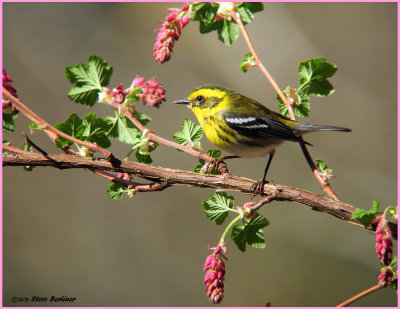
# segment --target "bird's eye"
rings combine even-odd
[[[200,103],[198,104],[202,104],[200,105],[204,104],[205,100],[205,97],[201,95],[199,95],[200,96],[197,96],[196,100]]]

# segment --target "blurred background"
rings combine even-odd
[[[206,246],[217,244],[224,227],[217,226],[205,217],[201,204],[214,190],[175,186],[162,192],[137,194],[133,199],[111,200],[106,193],[108,182],[86,170],[59,170],[51,168],[37,168],[29,174],[18,167],[4,167],[3,173],[3,301],[5,306],[40,306],[57,304],[11,303],[11,297],[54,296],[77,297],[72,306],[210,306],[204,290],[202,266],[209,251]],[[155,33],[170,7],[180,7],[182,3],[3,3],[3,65],[12,78],[22,101],[51,124],[62,122],[74,111],[81,117],[94,110],[100,117],[112,113],[106,106],[98,105],[90,109],[68,101],[66,94],[71,86],[64,76],[65,66],[87,61],[89,54],[99,55],[115,68],[109,88],[121,83],[129,85],[138,73],[148,79],[156,75],[167,91],[167,101],[158,109],[138,105],[138,110],[153,118],[148,127],[164,138],[172,139],[172,134],[180,129],[183,118],[195,119],[191,112],[182,106],[173,105],[172,101],[186,97],[192,89],[206,83],[216,83],[234,89],[261,102],[273,110],[278,110],[274,91],[257,68],[242,74],[239,65],[247,49],[241,36],[231,47],[224,46],[217,38],[217,33],[200,35],[198,23],[191,21],[176,44],[170,61],[162,65],[154,61],[152,55]],[[300,61],[316,57],[325,57],[340,68],[331,81],[337,90],[331,97],[311,98],[311,116],[304,122],[350,127],[354,132],[346,134],[331,132],[310,135],[305,139],[315,146],[309,149],[314,159],[324,159],[337,176],[331,183],[342,201],[368,210],[374,200],[379,200],[382,207],[397,204],[396,132],[397,124],[397,3],[269,3],[247,27],[259,56],[281,88],[297,84],[297,66]],[[228,257],[223,306],[264,306],[269,301],[274,306],[333,306],[376,284],[379,271],[374,245],[374,234],[329,215],[312,211],[308,207],[294,203],[274,202],[260,211],[271,223],[264,229],[266,246],[264,250],[249,248],[243,253],[228,239]],[[275,183],[302,188],[317,193],[322,193],[297,144],[287,143],[279,148],[268,175]],[[190,170],[197,164],[197,159],[161,145],[152,155],[154,165]],[[264,169],[266,158],[228,161],[230,173],[258,180]],[[396,293],[385,288],[357,302],[356,306],[396,306]],[[24,141],[20,133],[28,130],[29,121],[20,113],[15,134],[2,136],[18,148]],[[30,138],[49,153],[61,153],[44,134],[37,132]],[[110,149],[117,156],[124,157],[130,146],[115,141]],[[238,205],[247,201],[250,197],[233,192]],[[213,148],[204,137],[203,147]]]

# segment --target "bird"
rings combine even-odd
[[[302,139],[303,134],[318,131],[334,131],[351,132],[351,129],[342,127],[308,124],[292,120],[280,114],[269,109],[262,104],[233,90],[213,84],[207,84],[193,90],[187,98],[175,101],[173,103],[187,105],[195,115],[209,141],[217,147],[233,155],[220,158],[220,160],[228,158],[251,158],[269,156],[263,176],[254,189],[256,194],[257,190],[262,194],[268,171],[273,157],[274,157],[276,148],[286,141],[297,142],[312,145]]]

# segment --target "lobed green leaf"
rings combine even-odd
[[[202,201],[202,205],[205,211],[206,217],[213,221],[218,225],[222,224],[225,220],[228,215],[229,211],[233,210],[234,203],[234,199],[232,196],[228,195],[224,192],[216,192],[211,195],[211,197]]]
[[[107,148],[112,144],[107,136],[107,133],[112,126],[111,122],[100,118],[96,120],[95,113],[90,113],[81,119],[79,117],[76,113],[72,113],[65,121],[54,125],[55,128],[70,136],[85,142],[97,143],[100,147]],[[56,144],[57,147],[68,146],[72,145],[73,142],[62,137],[58,137]]]
[[[225,45],[230,46],[232,45],[234,41],[238,38],[240,31],[240,30],[237,24],[233,21],[228,21],[224,19],[222,21],[222,27],[219,27],[217,31],[218,31],[218,37]]]
[[[173,135],[174,140],[177,142],[182,145],[187,146],[189,142],[197,142],[201,140],[203,133],[201,126],[196,124],[192,121],[186,118],[183,121],[181,131],[175,132]]]
[[[268,220],[260,214],[257,211],[251,219],[243,219],[243,225],[235,225],[232,230],[231,239],[233,240],[240,250],[244,252],[246,244],[248,244],[256,248],[264,248],[265,246],[264,233],[262,229],[269,224]]]
[[[70,89],[68,93],[68,98],[74,102],[86,105],[90,107],[94,105],[98,98],[98,94],[104,86],[108,85],[112,72],[112,67],[108,65],[106,61],[95,55],[89,56],[87,66],[82,63],[66,66],[66,78],[75,86]]]
[[[140,142],[141,132],[126,116],[120,116],[117,112],[115,117],[110,116],[103,118],[111,123],[111,127],[107,132],[107,136],[110,138],[116,139],[123,143],[130,144],[134,145]],[[143,119],[137,119],[141,122],[146,123],[147,119],[143,116]]]
[[[121,183],[111,183],[106,191],[109,196],[113,199],[119,200],[117,199],[122,199],[124,193],[126,189],[126,185],[125,185]]]
[[[331,94],[334,92],[334,88],[328,80],[328,78],[333,76],[337,70],[337,66],[335,64],[327,63],[325,58],[320,57],[320,58],[311,59],[300,62],[298,69],[299,81],[300,86],[299,88],[303,93],[307,95],[312,94],[318,96],[326,96]]]

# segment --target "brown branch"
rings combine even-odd
[[[229,174],[219,175],[209,175],[174,169],[160,167],[127,161],[122,161],[120,166],[116,168],[112,166],[109,162],[103,159],[96,159],[67,155],[48,155],[49,159],[44,158],[41,154],[31,154],[19,154],[17,157],[8,155],[4,156],[2,162],[3,166],[50,166],[64,169],[75,168],[87,168],[95,170],[124,172],[155,182],[156,184],[138,186],[137,191],[147,191],[162,190],[170,186],[177,185],[187,185],[206,188],[212,188],[222,190],[228,190],[239,191],[246,194],[253,194],[254,192],[251,188],[257,182],[250,179],[234,176]],[[314,210],[325,212],[347,222],[363,227],[360,223],[355,220],[351,219],[351,215],[357,208],[351,205],[337,201],[300,189],[269,183],[264,185],[264,196],[267,196],[268,202],[275,201],[290,201],[309,206]],[[374,230],[374,226],[369,226],[368,230]]]

